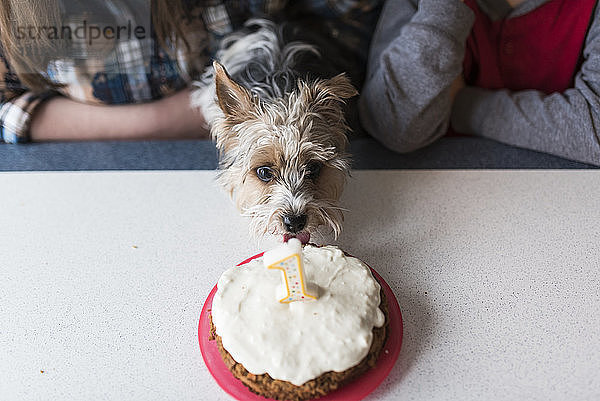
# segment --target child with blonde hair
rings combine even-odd
[[[0,5],[0,141],[11,143],[53,140],[149,139],[198,138],[207,136],[207,128],[201,113],[189,106],[189,90],[191,82],[199,77],[212,58],[220,40],[229,33],[241,27],[247,19],[255,16],[281,18],[307,18],[338,19],[346,29],[335,33],[348,39],[348,45],[366,60],[368,44],[379,10],[379,0],[292,1],[286,0],[235,1],[231,0],[39,0],[33,1],[5,0]]]

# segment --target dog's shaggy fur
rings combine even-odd
[[[341,232],[343,215],[338,203],[349,169],[346,133],[348,129],[344,115],[344,102],[358,93],[344,74],[324,76],[332,73],[316,47],[309,43],[291,40],[283,27],[266,20],[253,20],[248,22],[245,29],[226,38],[212,68],[205,73],[192,96],[192,105],[200,108],[208,122],[220,154],[219,181],[228,191],[243,214],[251,218],[254,233],[280,235],[286,237],[296,236],[306,243],[311,233],[323,226],[328,227],[336,237]]]

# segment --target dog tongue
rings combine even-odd
[[[296,238],[301,241],[302,244],[307,244],[310,240],[310,233],[306,232],[302,232],[295,235],[286,233],[285,235],[284,233],[283,241],[286,242],[291,238]]]

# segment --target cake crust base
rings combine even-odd
[[[387,339],[389,319],[387,301],[382,287],[380,291],[380,308],[386,317],[383,327],[373,327],[373,340],[368,353],[360,363],[342,372],[331,371],[324,374],[299,386],[286,381],[273,379],[267,374],[255,375],[248,372],[242,364],[237,363],[229,353],[223,347],[221,337],[216,334],[216,330],[210,316],[210,340],[215,340],[220,354],[225,364],[235,377],[239,380],[252,392],[267,398],[289,401],[303,401],[320,397],[338,389],[348,382],[374,367]]]

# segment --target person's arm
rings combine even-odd
[[[35,141],[83,140],[113,140],[207,138],[208,133],[204,119],[200,111],[190,108],[189,89],[185,89],[173,95],[153,102],[141,104],[106,106],[85,104],[62,97],[55,97],[47,100],[37,107],[31,119],[30,126],[30,140]]]
[[[467,37],[473,24],[474,16],[471,10],[459,0],[393,0],[387,2],[383,9],[371,47],[366,83],[363,88],[360,100],[361,122],[367,131],[386,146],[398,152],[409,152],[424,146],[445,134],[448,128],[453,97],[459,87]]]
[[[21,143],[29,141],[29,129],[31,116],[38,106],[46,100],[55,94],[50,91],[42,93],[34,93],[26,88],[11,69],[3,54],[1,46],[0,49],[0,143]]]
[[[494,91],[471,87],[464,88],[457,95],[451,117],[453,128],[460,132],[478,135],[496,140],[511,145],[539,151],[579,161],[600,165],[600,6],[596,11],[584,46],[582,67],[575,77],[574,87],[561,93],[546,94],[533,90],[512,92],[505,90]]]
[[[92,105],[81,103],[57,95],[52,91],[37,93],[31,91],[21,83],[4,58],[0,48],[0,142],[11,143],[20,143],[32,141],[71,140],[142,139],[202,138],[208,136],[205,122],[200,112],[191,108],[188,88],[163,99],[143,104],[110,106]]]

